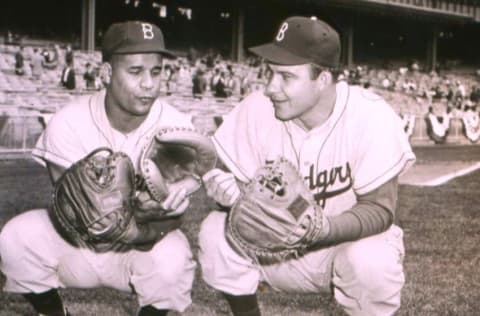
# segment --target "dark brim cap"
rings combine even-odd
[[[147,22],[135,21],[128,21],[126,22],[114,23],[109,27],[104,36],[102,44],[102,52],[104,56],[110,56],[114,54],[128,54],[151,53],[159,53],[168,58],[176,58],[175,54],[169,51],[165,47],[163,32],[155,25]]]
[[[309,63],[312,61],[307,58],[300,57],[284,48],[273,43],[265,44],[249,48],[250,51],[272,63],[282,65],[297,65]]]
[[[297,65],[311,63],[315,64],[319,66],[335,68],[339,66],[340,62],[340,54],[341,50],[339,34],[329,25],[323,21],[313,18],[294,16],[286,19],[280,26],[274,40],[270,43],[252,47],[248,50],[272,63],[283,65]]]
[[[125,54],[146,53],[159,53],[168,58],[172,58],[173,59],[177,57],[175,54],[165,49],[160,49],[157,47],[152,47],[152,45],[148,43],[135,43],[137,44],[125,45],[119,48],[114,51],[115,54]]]

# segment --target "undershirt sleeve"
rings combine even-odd
[[[390,227],[393,222],[397,201],[398,178],[394,178],[372,191],[363,195],[358,196],[358,202],[350,209],[337,216],[328,217],[329,225],[330,229],[328,235],[323,239],[316,242],[312,248],[331,246],[345,242],[358,240],[367,237],[384,232]]]

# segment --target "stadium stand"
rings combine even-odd
[[[480,131],[477,106],[478,98],[472,101],[470,97],[478,85],[478,77],[473,70],[466,73],[456,73],[452,71],[432,72],[423,72],[416,67],[379,68],[362,65],[352,69],[345,69],[340,75],[340,79],[348,80],[352,84],[361,85],[373,90],[387,100],[398,114],[402,116],[413,141],[427,143],[439,143],[427,134],[429,123],[427,113],[445,123],[436,125],[452,128],[453,132],[442,131],[441,134],[449,134],[449,139],[454,142],[477,142]],[[0,106],[2,113],[0,128],[1,145],[0,152],[21,151],[28,151],[34,143],[50,115],[79,95],[92,93],[92,89],[87,89],[83,80],[86,64],[99,65],[102,59],[98,52],[90,53],[74,50],[77,89],[70,91],[60,87],[59,82],[62,67],[46,69],[39,80],[32,78],[29,60],[34,48],[27,45],[24,50],[26,58],[26,71],[24,76],[17,76],[14,72],[14,55],[19,45],[0,45]],[[194,63],[183,58],[166,64],[163,80],[163,92],[173,106],[191,115],[197,128],[207,133],[212,133],[221,121],[221,117],[230,111],[245,94],[253,90],[261,90],[265,84],[265,68],[257,61],[248,61],[242,64],[234,63],[217,56],[211,67],[207,67],[204,59],[200,58]],[[206,82],[211,83],[215,72],[224,72],[243,86],[235,92],[229,90],[227,98],[215,98],[213,92],[213,87],[209,84],[204,94],[200,96],[192,94],[192,78],[198,67],[205,71]],[[468,121],[463,116],[468,116]],[[59,58],[61,62],[65,59]]]

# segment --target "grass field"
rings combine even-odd
[[[400,186],[400,197],[396,223],[404,229],[406,250],[405,267],[407,281],[402,293],[402,305],[398,316],[475,316],[480,314],[480,170],[437,187],[417,187],[405,185]],[[0,161],[0,227],[10,218],[26,209],[44,207],[49,204],[51,189],[46,172],[29,161]],[[137,306],[133,295],[108,289],[83,290],[68,289],[60,291],[64,301],[74,315],[100,315],[119,316],[134,315]],[[304,316],[309,315],[343,315],[331,296],[277,293],[268,288],[262,287],[259,298],[264,315]],[[183,315],[230,315],[227,306],[218,294],[204,284],[198,274],[193,290],[193,303]],[[416,150],[419,164],[429,164],[441,161],[480,160],[479,148],[455,147],[446,147],[441,150],[437,148],[423,148]],[[199,191],[191,203],[198,206],[187,213],[183,230],[187,234],[195,253],[198,248],[196,238],[201,220],[205,217],[212,202],[205,197],[204,192]],[[31,315],[33,311],[21,296],[3,293],[0,296],[0,316]],[[0,286],[5,281],[1,277]]]

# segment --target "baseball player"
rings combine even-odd
[[[5,291],[20,293],[31,303],[38,314],[51,316],[68,315],[56,289],[69,287],[82,288],[108,287],[124,291],[135,291],[140,308],[138,315],[166,315],[169,310],[183,311],[191,302],[190,294],[196,265],[193,259],[189,244],[183,233],[179,229],[179,219],[151,222],[141,230],[135,240],[142,247],[119,253],[113,252],[99,253],[86,249],[75,248],[61,238],[52,225],[45,209],[35,209],[14,217],[4,227],[0,236],[1,270],[6,276]],[[158,98],[160,92],[162,63],[163,57],[175,57],[165,49],[162,31],[153,24],[135,21],[112,24],[105,34],[102,45],[103,60],[102,73],[106,89],[90,96],[84,96],[62,109],[53,116],[37,143],[33,153],[35,159],[47,166],[54,183],[65,169],[97,148],[106,147],[126,153],[138,169],[139,157],[145,145],[145,136],[162,126],[193,127],[189,117],[179,112]],[[186,187],[171,190],[161,206],[179,213],[185,211],[189,204]],[[144,199],[138,207],[152,206],[152,200]]]
[[[404,281],[403,264],[404,249],[401,229],[393,224],[397,198],[397,179],[415,160],[400,119],[382,98],[362,88],[350,86],[345,82],[336,82],[334,74],[340,59],[340,41],[338,33],[325,22],[315,18],[289,17],[282,23],[272,43],[251,48],[252,52],[268,61],[269,79],[264,94],[254,93],[245,98],[226,118],[213,137],[218,154],[229,171],[214,169],[203,176],[208,195],[226,208],[231,207],[241,194],[241,183],[248,183],[257,169],[281,156],[296,166],[318,205],[322,207],[327,218],[321,240],[316,240],[303,257],[269,265],[262,265],[235,252],[225,238],[226,212],[212,211],[202,223],[199,235],[200,250],[199,255],[203,278],[209,285],[223,293],[235,315],[250,316],[260,315],[256,295],[259,282],[265,282],[275,290],[316,293],[333,289],[333,295],[348,315],[392,315],[400,306],[400,296]]]

